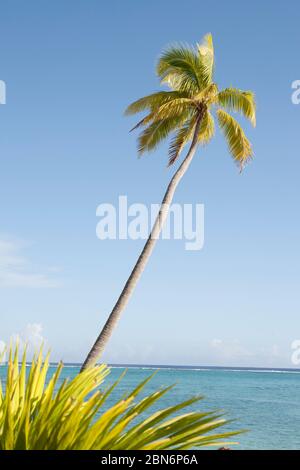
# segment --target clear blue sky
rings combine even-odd
[[[201,149],[176,194],[176,202],[205,203],[205,247],[199,252],[186,252],[182,241],[163,241],[159,243],[105,355],[105,359],[112,362],[217,365],[290,366],[291,342],[300,337],[299,174],[300,170],[299,147],[300,107],[291,103],[291,82],[300,78],[299,48],[300,38],[298,2],[251,1],[203,2],[198,0],[141,2],[136,0],[101,2],[95,0],[7,1],[1,2],[0,52],[0,79],[7,83],[7,104],[0,107],[0,284],[1,340],[6,342],[13,333],[35,339],[44,336],[53,351],[53,359],[81,361],[108,314],[142,247],[142,241],[99,241],[96,237],[96,207],[103,202],[116,202],[119,194],[127,194],[130,202],[159,203],[172,172],[166,169],[166,148],[162,147],[153,155],[137,160],[135,136],[127,132],[134,121],[122,116],[128,102],[159,88],[153,69],[161,49],[173,41],[198,42],[206,32],[213,32],[216,55],[216,80],[220,86],[234,86],[255,91],[258,104],[257,129],[245,128],[255,149],[255,159],[240,176],[220,135],[206,149]]]

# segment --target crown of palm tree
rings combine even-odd
[[[202,44],[197,44],[196,48],[189,47],[184,45],[172,46],[164,52],[158,62],[156,70],[162,84],[166,84],[172,91],[160,91],[144,97],[132,103],[126,110],[127,116],[147,110],[147,114],[133,129],[142,128],[138,141],[138,150],[140,155],[147,151],[155,149],[160,142],[167,138],[169,134],[173,134],[169,148],[169,165],[173,164],[178,158],[185,145],[194,137],[194,132],[198,128],[197,143],[206,144],[211,140],[215,132],[215,124],[212,112],[216,113],[218,123],[227,141],[230,153],[241,169],[253,155],[251,145],[239,123],[226,111],[238,112],[248,119],[254,127],[256,120],[256,110],[254,94],[250,91],[244,91],[231,87],[219,91],[213,80],[214,70],[214,52],[212,34],[207,34],[204,38]],[[196,126],[200,119],[200,126]]]

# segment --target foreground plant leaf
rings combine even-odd
[[[19,365],[18,346],[13,352],[10,348],[7,370],[6,384],[0,388],[0,450],[151,450],[199,448],[205,446],[234,444],[226,440],[239,432],[214,432],[228,422],[217,412],[196,412],[186,411],[182,414],[177,413],[200,401],[203,397],[195,397],[152,413],[148,410],[155,404],[172,388],[166,387],[139,399],[139,394],[143,391],[151,377],[138,384],[136,388],[107,409],[107,402],[118,381],[103,392],[102,385],[109,372],[108,366],[102,365],[87,369],[73,379],[59,384],[59,378],[64,365],[59,364],[53,376],[46,380],[49,369],[49,354],[43,359],[42,349],[33,360],[29,369],[26,367],[26,350]]]

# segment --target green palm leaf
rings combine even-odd
[[[182,127],[179,129],[173,138],[170,143],[169,150],[169,167],[175,163],[186,144],[192,139],[195,126],[196,122],[196,114]],[[215,131],[214,119],[209,111],[207,111],[202,119],[198,135],[198,142],[202,144],[207,144],[211,140],[214,135]]]
[[[182,98],[187,98],[188,96],[187,94],[181,91],[161,91],[144,97],[132,103],[127,107],[125,111],[125,115],[132,115],[143,111],[148,110],[152,112],[157,110],[163,105],[175,99]]]
[[[186,92],[191,96],[195,94],[201,87],[201,79],[199,65],[199,58],[195,49],[189,48],[184,45],[180,45],[176,46],[172,46],[163,53],[157,64],[157,73],[160,78],[162,83],[166,83],[173,89]]]
[[[167,118],[157,119],[152,122],[143,130],[138,139],[138,152],[141,156],[144,152],[154,150],[159,144],[162,141],[173,131],[180,127],[182,123],[186,121],[187,116],[187,112],[183,112],[180,116],[175,115]]]
[[[215,125],[213,115],[208,111],[207,110],[202,119],[198,135],[198,142],[203,144],[207,144],[213,137],[215,133]]]
[[[204,38],[201,44],[197,44],[198,51],[199,55],[199,67],[201,72],[200,77],[201,75],[201,88],[206,87],[211,84],[213,79],[214,67],[214,49],[212,35],[208,33]]]
[[[240,167],[242,169],[248,161],[253,155],[251,145],[249,141],[245,135],[241,127],[234,118],[224,111],[222,110],[218,110],[217,113],[219,124],[224,134],[228,144],[230,152],[234,159]]]
[[[245,116],[252,124],[254,127],[256,124],[256,108],[254,94],[250,91],[244,91],[234,88],[227,88],[220,92],[217,97],[218,103],[223,107],[229,111],[233,111],[238,112]]]
[[[170,143],[169,150],[169,160],[168,167],[174,164],[180,155],[187,142],[192,139],[194,129],[196,121],[196,117],[194,116],[181,127],[177,132],[172,139]]]

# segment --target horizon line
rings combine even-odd
[[[131,368],[144,368],[167,369],[195,369],[202,370],[216,369],[229,370],[247,370],[286,371],[296,371],[300,372],[300,368],[294,367],[274,367],[252,366],[230,366],[208,365],[189,365],[167,364],[163,364],[125,363],[106,363],[108,367]],[[84,363],[78,362],[71,362],[55,361],[50,363],[50,365],[56,365],[62,362],[66,366],[76,366],[80,367]]]

